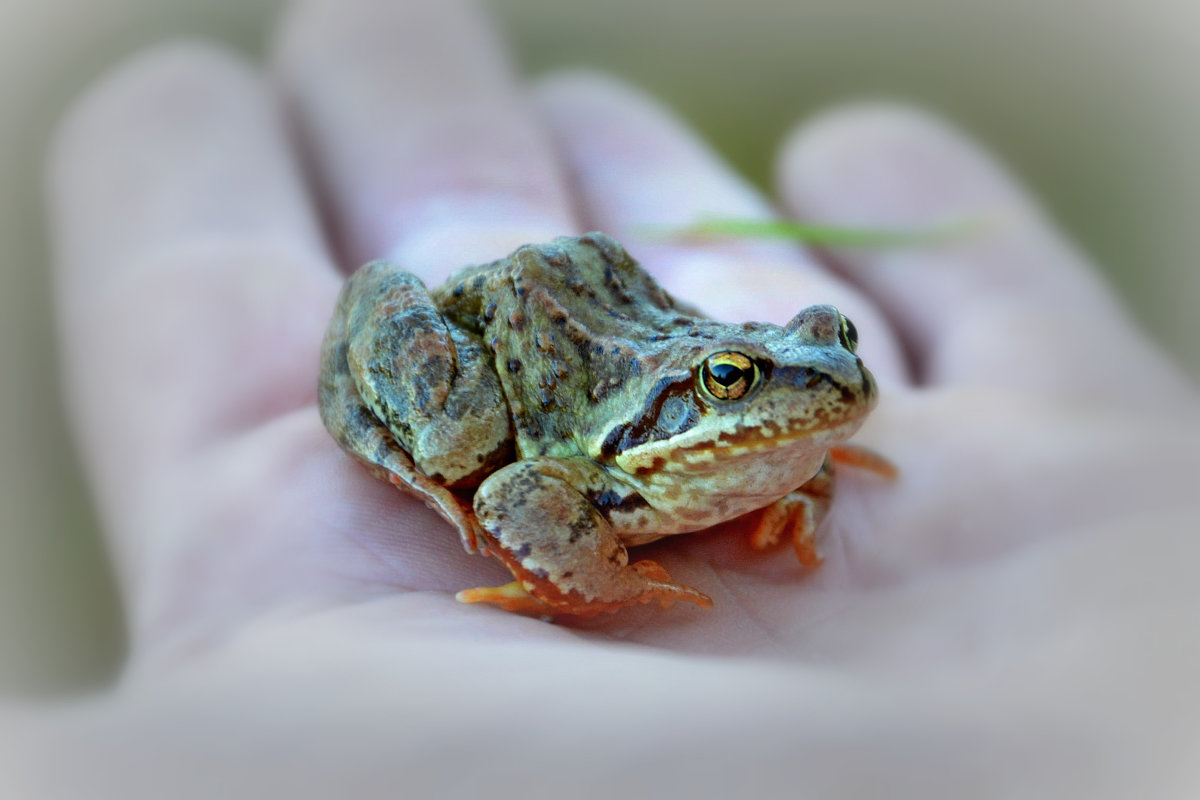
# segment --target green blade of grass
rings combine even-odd
[[[744,238],[780,240],[798,242],[819,246],[883,248],[924,246],[948,243],[980,233],[987,225],[987,221],[981,218],[962,219],[934,225],[904,229],[879,229],[830,226],[779,220],[762,220],[727,218],[706,218],[689,225],[676,227],[664,226],[647,229],[647,233],[658,238],[677,240],[700,240],[718,238]]]

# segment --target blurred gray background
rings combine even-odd
[[[602,3],[496,0],[491,5],[527,72],[536,73],[562,66],[588,65],[612,71],[655,92],[691,122],[752,179],[767,186],[775,144],[794,121],[828,104],[861,97],[896,97],[924,104],[955,120],[1000,153],[1115,283],[1143,325],[1195,375],[1200,374],[1200,327],[1193,309],[1200,296],[1200,273],[1192,259],[1200,249],[1200,158],[1195,151],[1200,138],[1200,11],[1188,0],[965,3],[958,0],[610,0]],[[90,79],[117,61],[148,44],[174,37],[213,37],[254,56],[263,52],[280,0],[0,0],[0,244],[4,248],[0,290],[0,609],[0,690],[54,693],[91,686],[111,678],[123,655],[119,603],[60,410],[40,182],[44,142],[65,105]],[[1137,364],[1114,366],[1114,376],[1136,381]]]

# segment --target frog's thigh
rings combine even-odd
[[[800,487],[765,509],[758,526],[751,535],[751,545],[757,549],[765,549],[778,543],[785,537],[789,538],[798,558],[804,566],[815,567],[820,565],[821,559],[816,546],[816,532],[831,506],[835,482],[832,462],[827,458],[816,475]]]
[[[347,320],[349,346],[347,357],[364,402],[394,432],[421,472],[446,485],[471,485],[498,466],[512,459],[512,436],[508,410],[491,354],[476,335],[447,323],[419,279],[389,262],[372,262],[353,276]]]
[[[708,597],[695,590],[674,584],[663,568],[650,560],[629,564],[627,552],[616,532],[585,493],[601,493],[606,489],[628,491],[615,485],[603,470],[586,460],[541,458],[517,462],[495,473],[482,484],[475,496],[476,516],[489,541],[489,548],[512,570],[519,586],[474,590],[460,594],[460,600],[495,602],[509,609],[588,614],[657,599],[667,605],[683,599],[706,607],[712,604]],[[520,588],[537,600],[530,602],[512,598],[512,593],[521,594]]]
[[[336,316],[323,350],[319,405],[322,417],[328,429],[342,446],[379,477],[420,497],[459,530],[467,550],[474,553],[479,533],[472,507],[468,501],[433,481],[416,468],[407,451],[397,442],[395,437],[363,403],[345,357],[345,348],[339,345],[344,341],[344,316]]]

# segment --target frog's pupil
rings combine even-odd
[[[738,367],[728,363],[717,363],[710,366],[710,372],[714,380],[723,386],[727,387],[736,383],[743,378],[743,370]]]

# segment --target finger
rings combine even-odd
[[[182,453],[221,435],[314,401],[320,336],[339,281],[323,252],[320,234],[265,87],[251,71],[222,51],[195,45],[167,47],[125,65],[86,96],[64,122],[51,153],[49,190],[56,249],[67,403],[104,508],[127,508],[148,481]]]
[[[379,3],[366,0],[313,0],[297,5],[284,27],[277,51],[278,68],[311,155],[346,262],[351,267],[386,254],[433,284],[460,265],[498,259],[519,245],[570,233],[575,229],[567,197],[543,133],[529,115],[526,102],[491,30],[473,3],[450,0]]]
[[[886,310],[910,344],[924,380],[1031,386],[1145,400],[1143,376],[1164,379],[1170,371],[1131,328],[1122,311],[1093,269],[1059,235],[1024,191],[989,157],[956,132],[928,116],[900,107],[864,106],[834,112],[795,132],[784,147],[780,171],[781,193],[796,216],[821,223],[878,228],[916,228],[956,220],[980,220],[980,230],[939,246],[838,252],[838,264]],[[1138,380],[1114,381],[1112,370],[1115,363],[1137,365]]]
[[[586,226],[613,234],[650,267],[671,293],[696,303],[715,316],[732,320],[786,321],[806,305],[835,303],[860,328],[863,358],[884,384],[904,379],[902,358],[880,313],[863,295],[826,271],[811,256],[791,244],[756,241],[686,243],[664,239],[660,231],[689,224],[703,217],[770,218],[774,215],[768,202],[675,118],[649,98],[607,77],[571,72],[542,82],[536,95],[582,204]]]

